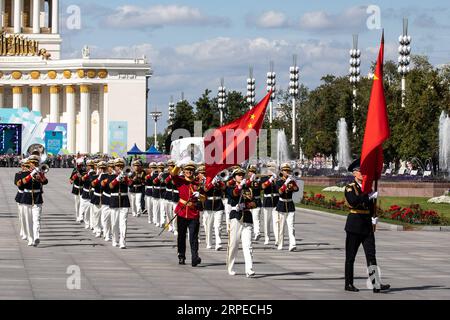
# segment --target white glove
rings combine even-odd
[[[377,199],[378,197],[378,192],[373,192],[369,194],[369,200]]]
[[[120,182],[123,181],[124,176],[123,172],[121,173],[117,176],[116,180]]]
[[[250,181],[253,182],[256,180],[256,174],[252,174],[250,178]]]
[[[212,184],[214,185],[218,184],[220,180],[221,179],[217,176],[213,179]]]
[[[36,168],[31,172],[31,176],[33,176],[33,177],[39,173],[41,171],[37,168]]]
[[[94,171],[94,169],[90,169],[88,173],[89,174],[93,173]]]
[[[377,216],[376,218],[372,218],[372,223],[373,225],[377,225],[378,223],[379,218]]]
[[[161,179],[164,173],[162,171],[160,174],[159,172],[158,179]]]
[[[198,192],[194,192],[192,196],[194,198],[199,198],[200,197],[200,193]]]
[[[246,179],[243,179],[241,183],[239,185],[239,189],[241,189],[245,186],[243,185],[246,185],[247,181]]]
[[[290,183],[292,182],[292,178],[290,177],[289,176],[286,180],[285,185],[286,186]]]

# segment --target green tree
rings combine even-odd
[[[195,117],[193,108],[188,101],[184,100],[177,103],[176,107],[176,111],[174,119],[173,130],[174,131],[178,129],[184,129],[190,131],[192,137],[194,133],[194,123]]]
[[[207,129],[216,128],[220,126],[220,118],[219,111],[217,103],[217,99],[211,99],[210,96],[211,90],[206,89],[200,98],[195,102],[196,108],[195,121],[202,121],[202,128],[204,133]]]
[[[224,112],[224,123],[228,123],[233,121],[237,119],[246,113],[250,108],[250,106],[246,100],[245,96],[240,92],[234,91],[230,91],[227,95],[226,102],[226,106]]]

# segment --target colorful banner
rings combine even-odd
[[[127,155],[128,135],[128,123],[121,121],[109,121],[108,131],[109,139],[108,153],[114,157],[124,157]]]
[[[63,148],[63,132],[53,131],[46,131],[45,134],[45,147],[48,154],[54,155],[58,155]]]

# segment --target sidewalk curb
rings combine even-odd
[[[332,218],[338,220],[345,220],[348,218],[345,216],[343,216],[336,214],[320,211],[310,209],[300,208],[296,208],[297,212],[305,212],[309,214],[313,214],[320,215],[325,217]],[[404,231],[404,227],[400,225],[397,225],[381,222],[379,224],[378,222],[378,227],[392,231]]]

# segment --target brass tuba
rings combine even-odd
[[[39,156],[40,158],[40,164],[39,168],[41,172],[46,173],[50,172],[50,167],[46,164],[45,163],[48,157],[46,150],[44,146],[40,144],[33,144],[28,148],[26,156],[28,157],[33,155],[35,156]]]

